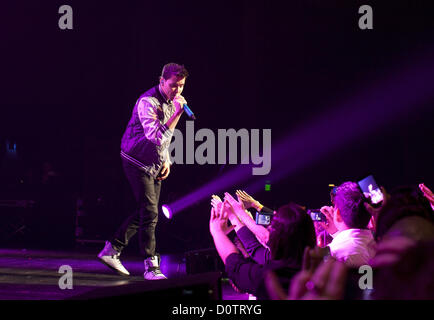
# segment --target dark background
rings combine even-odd
[[[434,38],[433,6],[430,1],[274,1],[69,1],[2,1],[0,8],[1,89],[0,141],[1,199],[35,199],[40,201],[33,209],[1,208],[3,225],[30,224],[30,236],[21,245],[52,246],[65,247],[73,244],[78,200],[83,198],[86,215],[81,222],[89,238],[106,239],[131,210],[131,195],[120,165],[119,148],[120,140],[136,100],[143,92],[156,84],[163,65],[169,62],[184,63],[190,74],[183,94],[198,117],[194,129],[243,128],[272,128],[272,145],[317,115],[323,114],[391,71],[399,70],[402,62],[409,63],[414,56],[432,47]],[[328,184],[357,179],[369,173],[373,173],[379,183],[389,189],[399,185],[424,182],[434,188],[433,170],[433,103],[432,99],[407,116],[384,126],[278,181],[271,181],[271,192],[257,192],[255,198],[274,208],[291,200],[315,208],[328,203]],[[181,212],[169,221],[161,215],[157,235],[160,252],[180,252],[213,246],[208,231],[209,197]],[[192,191],[228,170],[230,166],[208,165],[175,165],[169,178],[163,185],[160,203],[170,202]],[[363,4],[372,5],[374,12],[374,30],[358,29],[358,7]],[[73,7],[74,30],[58,29],[58,9],[64,3]],[[43,167],[47,161],[59,175],[49,185],[42,183]],[[11,158],[5,150],[15,143],[18,157]],[[8,245],[14,245],[15,236],[1,239]],[[315,155],[315,146],[305,145],[306,152]],[[183,132],[186,122],[184,117],[178,126]],[[19,222],[7,220],[20,215],[24,217]]]

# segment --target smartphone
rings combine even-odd
[[[316,222],[326,222],[327,220],[324,214],[318,209],[311,209],[313,210],[308,210],[308,213],[313,221]]]
[[[377,184],[373,176],[369,174],[369,176],[359,181],[358,184],[366,199],[369,199],[372,204],[375,205],[379,205],[383,202],[384,196],[380,188]]]
[[[271,220],[273,215],[272,213],[256,212],[256,218],[255,220],[257,225],[267,226],[271,224]]]

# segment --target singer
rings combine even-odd
[[[134,106],[131,118],[124,133],[121,143],[121,158],[124,171],[131,187],[137,204],[136,211],[128,217],[98,255],[99,259],[106,265],[124,276],[130,274],[122,264],[119,257],[122,251],[127,245],[132,236],[138,233],[140,251],[144,258],[144,279],[149,280],[167,279],[160,269],[160,257],[156,250],[156,243],[155,230],[158,218],[158,204],[162,181],[169,176],[171,163],[168,150],[174,130],[184,110],[184,105],[188,104],[181,94],[183,90],[188,73],[182,64],[169,63],[163,67],[159,84],[142,94]]]

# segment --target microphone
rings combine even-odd
[[[188,104],[184,104],[183,107],[188,117],[194,120],[196,119],[195,115],[194,114],[191,110],[187,105]]]

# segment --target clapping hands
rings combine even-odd
[[[226,202],[222,202],[218,196],[213,195],[211,201],[212,209],[211,207],[210,226],[210,231],[213,236],[218,233],[222,233],[227,234],[232,231],[234,227],[228,225],[229,206]]]

